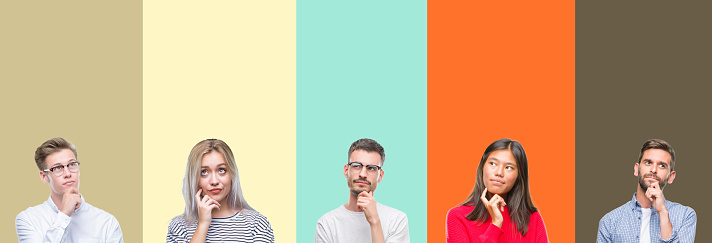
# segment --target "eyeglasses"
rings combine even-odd
[[[57,165],[59,166],[51,167],[53,168],[42,170],[45,172],[51,171],[56,176],[60,176],[64,173],[64,169],[65,165]],[[78,172],[80,163],[78,161],[74,161],[66,165],[66,166],[70,172]]]
[[[355,173],[360,173],[365,166],[367,173],[372,174],[374,174],[378,172],[381,168],[380,166],[372,165],[363,165],[362,163],[358,162],[351,162],[347,164],[350,166],[352,172]]]

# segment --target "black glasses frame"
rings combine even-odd
[[[43,170],[45,172],[54,172],[52,173],[56,175],[54,176],[61,176],[64,172],[64,167],[67,167],[70,171],[71,172],[76,172],[76,171],[72,171],[73,166],[74,167],[78,168],[77,169],[78,172],[78,170],[80,163],[79,161],[73,161],[75,162],[71,162],[66,165],[61,165],[53,167],[52,168]],[[59,170],[61,172],[58,174],[56,174],[55,170]]]
[[[367,171],[373,171],[375,172],[381,170],[382,168],[381,166],[373,165],[365,165],[359,162],[349,162],[348,165],[353,168],[355,166],[365,166],[367,169]],[[376,168],[375,169],[375,170],[372,169]]]

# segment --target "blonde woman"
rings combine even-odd
[[[232,151],[224,141],[216,139],[208,139],[200,142],[194,146],[190,153],[183,183],[183,193],[186,204],[184,214],[174,217],[169,226],[166,242],[274,242],[273,231],[267,218],[251,208],[244,199],[240,185],[238,171]]]

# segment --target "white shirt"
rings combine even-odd
[[[114,216],[85,202],[83,195],[82,202],[79,208],[75,210],[71,217],[61,212],[53,202],[50,195],[50,198],[42,204],[30,208],[18,214],[15,221],[17,235],[19,243],[50,242],[48,243],[75,242],[79,243],[88,242],[101,243],[99,242],[118,243],[123,243],[122,233],[118,222]]]
[[[650,234],[650,225],[651,219],[650,221],[651,213],[651,208],[641,208],[642,213],[641,220],[641,228],[639,238],[640,236],[640,243],[650,243],[651,241]]]
[[[318,220],[316,228],[315,239],[315,243],[356,243],[371,242],[371,234],[370,225],[366,219],[363,212],[356,212],[350,211],[342,206],[325,214]],[[396,209],[384,205],[377,202],[377,211],[380,219],[385,242],[390,243],[410,243],[409,237],[408,222],[406,214]]]

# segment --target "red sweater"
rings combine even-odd
[[[549,242],[545,226],[542,218],[538,211],[531,214],[528,231],[524,237],[516,230],[515,225],[509,215],[509,210],[507,206],[504,207],[502,228],[500,228],[491,223],[491,219],[486,220],[489,221],[478,225],[479,222],[466,219],[466,217],[474,208],[474,206],[460,206],[450,209],[447,215],[446,230],[446,238],[447,242],[495,243],[524,242],[529,242],[544,243]]]

